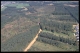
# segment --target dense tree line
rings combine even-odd
[[[55,12],[54,10],[52,14],[55,15],[68,15],[70,14],[66,11],[68,10],[65,10],[64,6],[60,4],[56,4],[55,7]]]
[[[72,24],[68,23],[61,23],[54,21],[50,21],[45,20],[45,21],[39,23],[41,24],[39,24],[41,29],[44,30],[48,30],[52,32],[54,32],[55,31],[59,33],[59,32],[63,33],[67,35],[69,35],[68,32],[69,31],[73,32],[72,31]]]
[[[33,13],[37,12],[34,8],[28,7],[28,11],[32,13]]]
[[[41,37],[43,37],[44,41],[51,42],[47,40],[44,38],[52,39],[50,40],[55,40],[59,41],[70,44],[70,45],[74,44],[72,45],[77,45],[75,40],[74,42],[72,39],[66,38],[59,36],[59,37],[53,34],[45,32],[42,32],[38,35]],[[40,38],[38,40],[42,41]]]
[[[67,49],[69,48],[62,48],[67,45],[63,45],[63,47],[60,45],[63,44],[59,41],[50,39],[43,37],[39,36],[37,39],[37,41],[43,42],[51,45],[56,46],[63,49]],[[75,50],[79,51],[79,49],[80,48],[76,47]],[[75,45],[72,47],[77,46]],[[72,48],[70,46],[71,49],[72,51]],[[70,50],[70,49],[69,49],[69,50]]]
[[[58,16],[64,15],[62,16],[66,15],[70,15],[71,17],[68,18],[68,16],[64,17],[63,20],[64,22],[64,18],[65,19],[67,19],[71,21],[74,20],[72,21],[76,20],[73,18],[78,17],[79,13],[78,15],[78,6],[77,8],[75,7],[76,8],[68,7],[67,5],[67,7],[60,4],[61,5],[57,4],[59,5],[55,5],[55,12],[54,10],[52,14],[55,15],[60,15]],[[73,15],[73,16],[72,17],[72,15]],[[60,18],[59,17],[59,19],[60,19]],[[78,20],[79,20],[79,19],[78,18]],[[66,21],[67,20],[65,20],[65,21]]]
[[[58,46],[59,44],[57,41],[50,39],[43,37],[39,36],[37,39],[37,41],[40,41],[46,43],[53,45],[54,45]]]
[[[55,12],[51,14],[55,15],[69,15],[69,13],[63,13],[62,13]]]
[[[69,14],[69,16],[62,16],[55,18],[55,20],[64,21],[69,22],[67,21],[72,22],[70,21],[75,22],[77,21],[74,19],[73,20],[73,16],[72,18]]]

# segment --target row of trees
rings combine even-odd
[[[39,35],[39,37],[43,37],[43,39],[42,39],[38,38],[38,41],[40,39],[41,42],[44,38],[44,41],[51,42],[45,39],[46,38],[51,40],[55,40],[59,41],[70,44],[70,45],[74,44],[72,45],[77,45],[75,40],[74,42],[72,39],[66,38],[59,36],[59,37],[50,33],[45,32],[41,32]]]
[[[37,39],[37,41],[40,41],[46,43],[53,45],[54,45],[58,46],[59,44],[57,41],[53,40],[43,37],[39,36]]]
[[[69,13],[63,13],[62,13],[55,12],[51,14],[55,15],[69,15]]]
[[[64,16],[56,17],[55,19],[60,21],[64,21],[69,22],[67,21],[72,22],[76,22],[75,18],[74,20],[73,17],[69,16],[71,15],[66,16],[62,15]]]
[[[72,24],[68,23],[61,23],[54,21],[45,21],[47,20],[44,21],[39,24],[41,29],[43,30],[47,30],[53,32],[55,31],[59,33],[59,32],[63,33],[67,35],[69,35],[68,31],[71,31],[72,33]]]
[[[67,9],[66,11],[64,7],[62,3],[62,5],[60,4],[56,4],[55,7],[55,12],[54,10],[52,14],[55,15],[69,15],[69,12],[68,14]]]
[[[33,8],[29,7],[28,6],[28,10],[26,10],[32,13],[38,12]]]
[[[62,21],[66,21],[69,20],[69,21],[74,21],[74,20],[76,21],[74,18],[75,16],[78,17],[79,14],[78,14],[78,7],[73,8],[68,6],[63,6],[63,4],[61,4],[59,5],[59,4],[58,5],[55,5],[55,11],[53,11],[53,13],[52,13],[53,15],[59,15],[59,16],[63,16],[66,15],[65,17],[62,17],[62,18],[58,18],[61,19]],[[70,15],[70,17],[67,16],[67,15]],[[67,20],[64,20],[64,19],[67,19]],[[70,14],[70,12],[72,13]],[[73,14],[71,15],[71,14]],[[68,10],[69,10],[69,11]],[[73,16],[72,16],[73,15]]]
[[[41,22],[40,22],[40,27],[42,30],[48,30],[48,31],[54,32],[54,31],[58,33],[60,32],[60,33],[63,33],[69,36],[70,35],[69,32],[72,32],[72,26],[74,22],[76,22],[76,21],[65,8],[64,6],[61,6],[61,5],[55,5],[55,11],[54,10],[52,14],[53,14],[53,16],[54,16],[53,18],[51,17],[51,18],[49,17],[49,18],[45,18],[44,17],[41,19]],[[56,17],[54,18],[54,17]],[[56,15],[56,16],[55,15]],[[58,16],[57,15],[58,15]]]
[[[73,8],[74,7],[70,7],[69,6],[65,7],[65,8],[74,19],[78,22],[79,22],[79,7],[78,6]]]

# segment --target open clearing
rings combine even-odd
[[[60,43],[59,47],[55,46],[56,45],[51,45],[43,42],[37,41],[36,41],[28,51],[75,51],[75,50],[72,45],[67,44],[62,42],[58,42]],[[65,45],[66,45],[66,46],[65,47]]]
[[[30,5],[28,4],[24,4],[20,3],[16,3],[14,4],[6,5],[9,6],[18,8],[22,8],[28,6]]]
[[[3,37],[4,35],[6,37],[5,41],[10,38],[14,36],[15,36],[15,34],[23,33],[24,32],[28,31],[28,30],[30,27],[35,25],[35,23],[34,23],[27,18],[23,17],[24,18],[19,18],[19,20],[15,20],[11,22],[6,24],[4,27],[4,28],[1,29],[1,33]],[[23,23],[23,21],[24,21],[24,22]],[[28,25],[25,25],[26,24]],[[33,24],[33,25],[32,26],[32,24]]]
[[[42,42],[36,41],[30,49],[30,51],[42,51],[40,50],[45,51],[62,51],[63,50],[64,52],[64,49],[59,48],[55,46]],[[39,50],[36,49],[37,47],[38,49]]]

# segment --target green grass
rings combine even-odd
[[[78,46],[71,45],[58,41],[57,42],[59,43],[58,47],[64,49],[68,51],[76,51],[76,47]]]
[[[53,45],[55,46],[42,42],[38,41],[36,41],[28,51],[76,51],[76,48],[73,48],[77,46],[70,45],[59,41],[58,40],[59,44],[58,46]]]
[[[14,3],[16,4],[8,4],[4,6],[6,7],[1,8],[1,11],[3,11],[8,7],[6,6],[11,7],[22,8],[30,5],[26,3],[27,4],[18,3]]]
[[[29,50],[32,49],[33,52],[35,50],[35,51],[39,51],[42,50],[42,51],[64,51],[64,49],[58,48],[59,47],[53,46],[43,42],[36,41],[31,48]],[[34,49],[34,47],[40,50],[36,50]],[[34,50],[33,49],[34,49]]]
[[[0,11],[4,11],[7,7],[4,7],[0,9],[2,10]]]
[[[5,5],[7,6],[19,8],[25,7],[30,5],[29,4],[25,4],[19,3],[14,3],[16,4]]]

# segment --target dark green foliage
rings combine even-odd
[[[64,21],[78,21],[79,23],[79,7],[78,6],[73,8],[73,7],[61,5],[60,3],[60,5],[58,4],[56,5],[55,6],[55,11],[51,14],[56,15],[60,15],[58,16],[65,15],[70,15],[71,17],[66,16],[64,17],[65,16],[57,18],[56,19]]]
[[[54,19],[61,21],[64,21],[69,22],[67,21],[71,22],[69,21],[76,22],[76,20],[72,17],[70,15],[66,16],[63,15]]]
[[[51,14],[55,15],[70,15],[67,13],[63,13],[62,13],[55,12]]]
[[[46,43],[53,45],[54,45],[58,46],[59,44],[57,41],[53,40],[43,37],[39,36],[37,39],[37,41],[40,41]]]
[[[46,32],[42,32],[39,34],[39,36],[44,38],[51,39],[51,40],[57,40],[57,41],[60,41],[65,43],[67,43],[71,45],[73,44],[73,45],[77,45],[75,41],[73,41],[72,39],[69,39],[69,38],[63,38],[63,37],[60,37],[60,36],[58,37],[54,35],[53,34],[47,33]],[[39,38],[40,41],[44,41],[44,40],[42,40]],[[46,42],[48,42],[47,40],[45,40]],[[49,42],[50,42],[50,41]]]
[[[30,7],[28,9],[29,12],[33,13],[37,12],[34,8]]]
[[[78,22],[79,22],[79,7],[78,6],[73,8],[74,7],[70,7],[69,6],[65,7],[65,8],[74,19]]]
[[[51,14],[56,15],[69,15],[69,13],[67,11],[67,9],[66,11],[63,5],[58,6],[60,5],[55,5],[55,11]]]
[[[45,20],[45,22],[41,22],[40,24],[40,28],[43,30],[47,30],[52,32],[56,31],[57,32],[62,32],[67,35],[69,35],[68,32],[68,31],[72,31],[72,24],[68,23],[61,23],[54,21],[49,21]]]
[[[51,32],[53,32],[55,31],[51,29]]]

